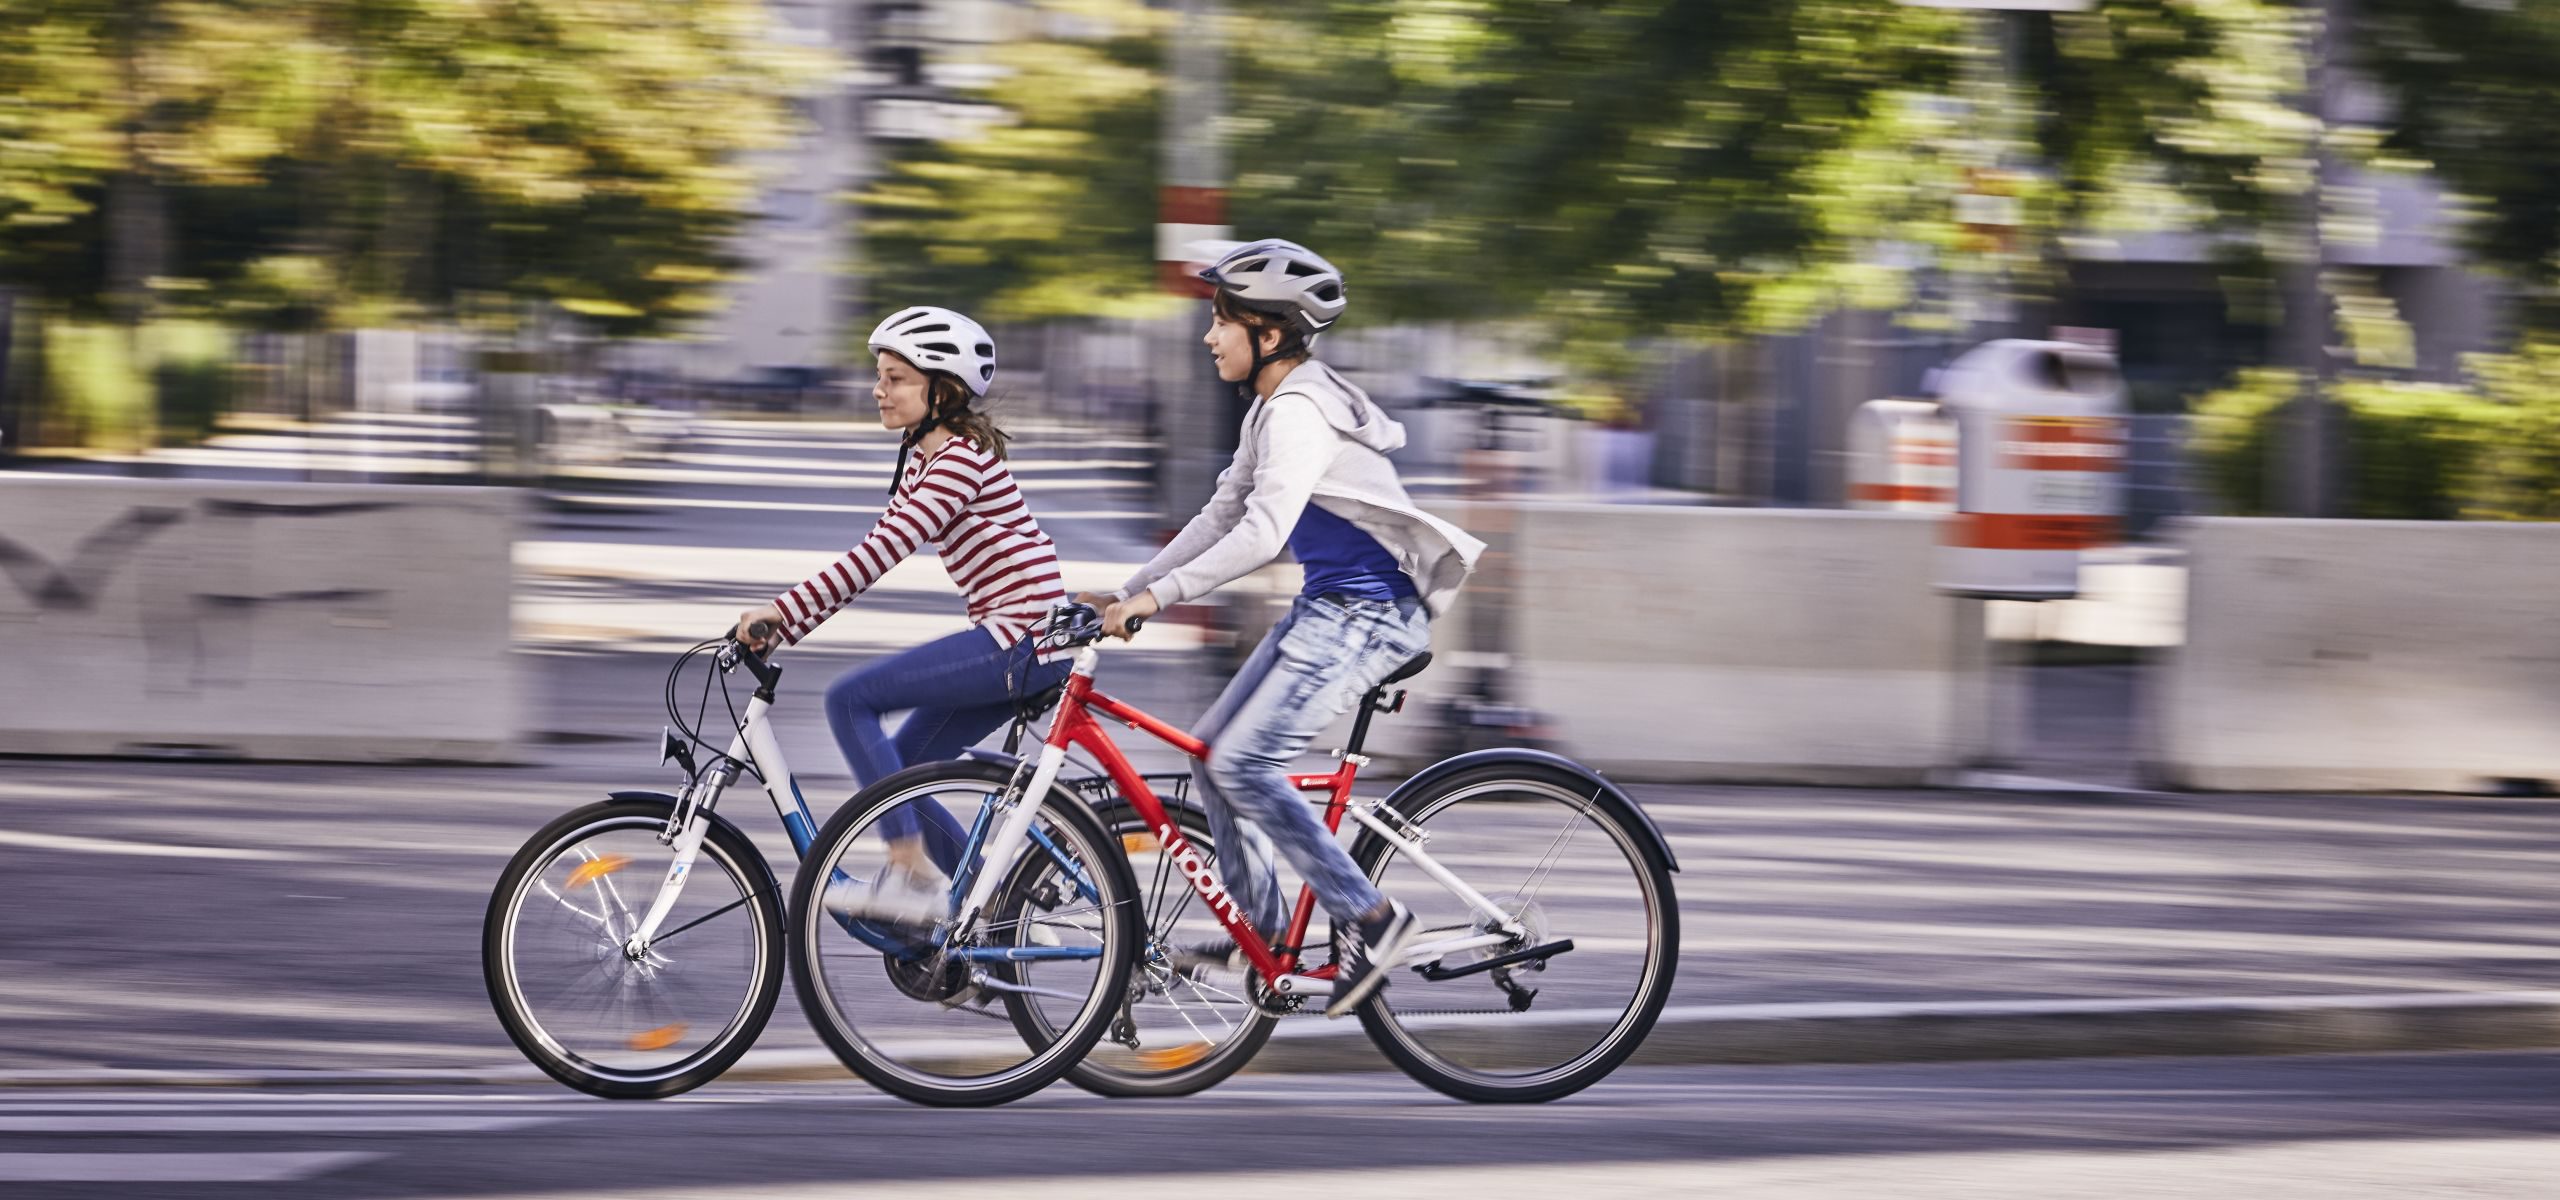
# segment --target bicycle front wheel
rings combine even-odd
[[[584,807],[557,819],[527,842],[502,874],[484,919],[483,977],[502,1026],[523,1053],[552,1077],[580,1091],[608,1098],[658,1098],[682,1093],[715,1079],[754,1043],[777,1001],[782,976],[783,926],[778,886],[761,856],[738,830],[715,817],[679,896],[646,953],[635,957],[625,949],[665,879],[672,852],[657,840],[672,812],[672,800],[621,800]]]
[[[1120,845],[1081,801],[1059,788],[1040,800],[1030,836],[982,916],[966,929],[934,916],[884,915],[865,908],[864,890],[895,863],[894,834],[914,828],[897,817],[912,805],[937,802],[963,822],[999,826],[1011,771],[991,764],[963,761],[917,766],[878,782],[846,803],[818,833],[793,885],[788,937],[797,993],[816,1031],[848,1068],[884,1091],[930,1106],[972,1106],[1005,1103],[1051,1084],[1091,1050],[1122,1003],[1139,937],[1136,887]],[[1034,996],[1057,1021],[1055,1038],[1028,1043],[1016,1029],[1005,1001]],[[964,896],[978,861],[959,863],[953,890]]]
[[[1571,1094],[1597,1082],[1632,1054],[1657,1019],[1670,991],[1678,952],[1678,910],[1667,866],[1634,812],[1574,773],[1522,763],[1498,763],[1458,773],[1397,805],[1396,816],[1427,838],[1427,853],[1502,911],[1502,921],[1477,910],[1377,836],[1363,836],[1354,859],[1384,891],[1412,908],[1422,929],[1385,987],[1357,1013],[1380,1050],[1409,1075],[1445,1094],[1476,1102],[1542,1102]]]

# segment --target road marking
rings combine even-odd
[[[219,1115],[132,1113],[113,1115],[0,1115],[0,1133],[103,1133],[142,1136],[203,1133],[310,1134],[382,1134],[500,1132],[554,1123],[564,1118],[548,1116],[484,1116],[425,1114],[342,1115],[287,1113]]]
[[[329,1152],[275,1152],[143,1154],[116,1152],[90,1153],[0,1153],[0,1182],[218,1183],[281,1182],[298,1180],[386,1156],[371,1152],[333,1151]]]
[[[0,844],[73,852],[169,857],[270,861],[303,861],[311,856],[288,851],[222,847],[189,846],[84,837],[0,829]]]

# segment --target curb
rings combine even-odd
[[[1776,1065],[2140,1056],[2232,1056],[2560,1048],[2560,991],[2188,999],[1692,1005],[1666,1008],[1632,1065]],[[0,1088],[254,1088],[384,1086],[494,1086],[544,1083],[547,1077],[530,1065],[455,1069],[313,1070],[71,1069],[0,1072]],[[1392,1070],[1355,1022],[1285,1023],[1248,1069],[1255,1074],[1337,1073]],[[751,1051],[722,1078],[733,1083],[849,1080],[851,1074],[824,1050]],[[1567,1010],[1506,1021],[1498,1029],[1599,1030],[1590,1013]]]

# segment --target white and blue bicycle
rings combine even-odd
[[[796,856],[808,855],[816,827],[768,721],[782,670],[724,636],[687,650],[668,673],[663,757],[685,771],[681,792],[620,791],[550,822],[516,853],[495,887],[483,925],[483,976],[501,1024],[527,1058],[567,1086],[607,1098],[657,1098],[683,1093],[719,1077],[755,1042],[778,1000],[785,956],[782,887],[753,843],[718,807],[741,779],[754,780],[778,813]],[[976,1103],[996,1102],[1043,1087],[1093,1048],[1118,1008],[1134,951],[1138,888],[1120,841],[1081,804],[1062,801],[1022,811],[1002,832],[1036,846],[985,888],[964,869],[952,895],[979,900],[991,926],[1010,928],[1036,907],[1038,929],[968,947],[940,945],[936,931],[834,915],[839,933],[873,959],[879,988],[955,1015],[984,1011],[988,1021],[936,1022],[931,1039],[906,1048],[944,1069],[963,1063]],[[1038,994],[1049,1011],[1075,1014],[1038,1043],[1027,1043],[994,999],[1014,990],[1033,961],[1041,964]],[[689,666],[710,655],[696,712],[688,719],[678,692]],[[734,738],[723,749],[701,738],[716,690]],[[976,864],[999,806],[980,805],[963,863]],[[725,679],[743,669],[758,685],[742,711],[733,704]],[[838,865],[835,882],[852,891],[862,882]]]

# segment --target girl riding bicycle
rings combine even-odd
[[[1430,619],[1450,603],[1484,544],[1414,506],[1386,455],[1404,445],[1404,430],[1333,369],[1312,357],[1312,344],[1347,307],[1342,275],[1327,261],[1291,241],[1265,240],[1238,246],[1200,274],[1213,285],[1213,321],[1204,336],[1221,376],[1251,399],[1236,455],[1204,509],[1113,597],[1083,597],[1107,605],[1109,631],[1125,638],[1129,621],[1208,593],[1269,563],[1287,547],[1305,569],[1301,593],[1192,732],[1213,748],[1193,774],[1208,811],[1221,871],[1258,930],[1280,929],[1282,903],[1273,844],[1307,880],[1336,925],[1336,977],[1327,1015],[1345,1016],[1377,990],[1416,929],[1410,912],[1378,892],[1287,780],[1288,766],[1315,737],[1393,671],[1428,648]],[[1221,945],[1194,954],[1223,957]]]
[[[755,650],[800,641],[904,558],[928,543],[938,545],[945,568],[966,597],[970,629],[865,664],[839,677],[826,691],[823,711],[858,784],[866,787],[908,765],[952,758],[1010,720],[1018,700],[1062,682],[1071,668],[1063,655],[1040,656],[1029,634],[1064,595],[1055,546],[1034,520],[1004,461],[1007,437],[971,403],[985,394],[995,372],[993,339],[977,322],[947,308],[915,307],[892,314],[870,334],[877,375],[872,393],[884,427],[904,433],[888,509],[859,544],[764,608],[741,613],[736,636]],[[927,925],[948,915],[950,876],[965,848],[966,832],[943,806],[927,799],[882,819],[890,866],[867,884],[842,879],[828,889],[827,906],[853,916]],[[908,711],[894,736],[883,731],[883,716]],[[750,632],[760,622],[775,632],[761,637]]]

